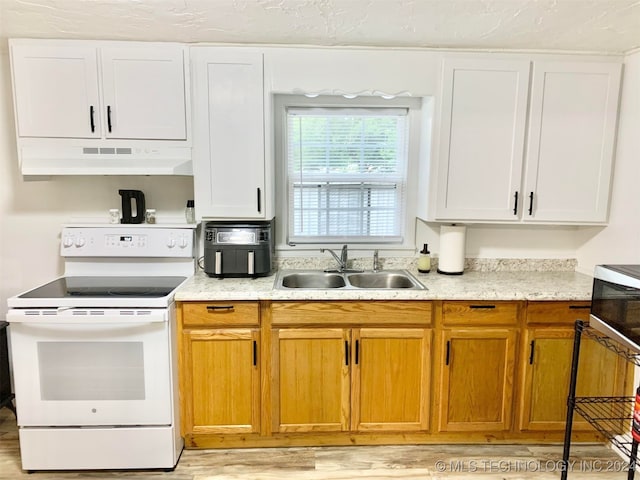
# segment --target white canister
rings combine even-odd
[[[437,273],[452,275],[463,275],[465,259],[465,247],[466,227],[459,225],[444,225],[440,227],[440,247]]]

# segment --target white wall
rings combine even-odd
[[[595,265],[606,263],[640,263],[640,51],[626,58],[624,70],[621,107],[619,119],[617,149],[614,170],[612,194],[608,227],[602,229],[582,228],[577,232],[578,250],[577,248],[578,271],[591,274]]]
[[[193,183],[191,177],[155,177],[151,176],[131,177],[53,177],[47,181],[24,181],[18,170],[8,56],[5,49],[0,49],[0,320],[5,314],[7,297],[28,289],[62,274],[62,264],[59,257],[59,234],[61,225],[77,219],[92,218],[106,223],[108,208],[120,208],[119,188],[139,189],[145,193],[147,207],[157,209],[159,221],[164,217],[183,217],[186,200],[193,198]]]

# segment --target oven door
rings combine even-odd
[[[640,288],[608,281],[598,278],[594,278],[590,321],[590,325],[636,351],[640,352]]]
[[[137,314],[135,310],[125,312],[105,309],[74,315],[74,308],[46,315],[46,312],[9,310],[8,315],[19,426],[170,425],[172,417],[171,374],[170,309],[145,310],[146,314]]]

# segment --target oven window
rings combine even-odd
[[[599,279],[595,279],[593,289],[591,314],[621,333],[636,343],[640,343],[640,290],[635,288],[609,282]]]
[[[88,400],[145,400],[145,391],[143,342],[38,342],[38,353],[41,399],[59,401]]]

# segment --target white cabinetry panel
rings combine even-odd
[[[485,59],[446,59],[443,64],[443,81],[437,193],[435,220],[481,222],[531,222],[569,224],[600,224],[607,221],[622,63],[608,61],[516,60]],[[533,65],[532,83],[529,88],[529,65]],[[525,131],[527,140],[526,151],[524,147]]]
[[[194,98],[198,99],[194,105],[194,180],[196,212],[199,218],[231,218],[264,219],[265,215],[264,91],[263,84],[263,54],[231,49],[194,47],[191,53]]]
[[[135,43],[17,39],[10,42],[18,137],[45,138],[104,138],[187,140],[187,118],[184,61],[185,47],[177,44],[151,44],[145,47]]]
[[[104,107],[107,111],[105,136],[109,138],[127,138],[181,140],[186,139],[186,119],[185,100],[184,61],[182,48],[142,48],[101,48]]]
[[[557,62],[536,62],[534,66],[531,99],[531,107],[525,188],[527,199],[523,219],[532,221],[605,222],[607,215],[617,115],[621,68],[621,64],[586,62],[575,63]]]
[[[520,187],[528,92],[529,61],[453,59],[443,62],[443,80],[440,167],[438,181],[437,219],[485,220],[490,219],[515,221],[517,217],[514,213],[516,194]]]
[[[99,138],[101,129],[100,122],[101,117],[99,99],[97,57],[95,48],[84,46],[48,46],[44,45],[20,45],[12,47],[13,84],[16,104],[17,134],[22,137]]]

